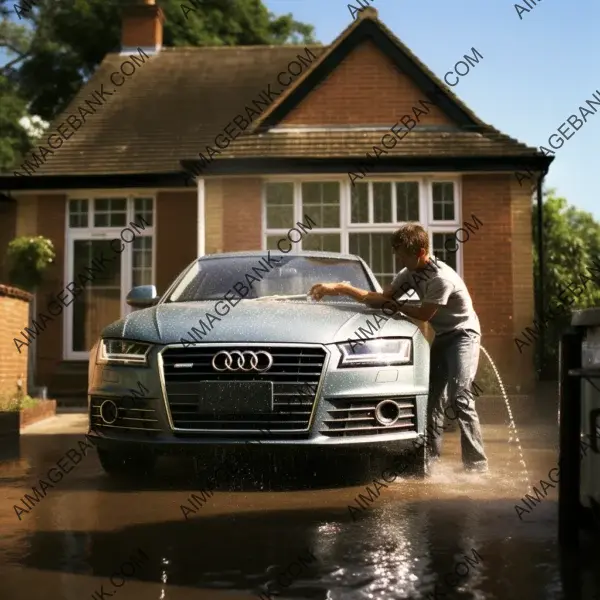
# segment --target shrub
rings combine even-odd
[[[21,397],[15,395],[4,391],[0,391],[0,411],[4,412],[9,411],[18,411],[24,408],[28,408],[37,405],[41,400],[32,398],[28,395]]]
[[[42,236],[33,237],[21,236],[13,240],[9,243],[7,252],[8,274],[10,284],[29,292],[35,291],[42,281],[44,273],[49,265],[53,263],[55,256],[54,248],[51,240]]]

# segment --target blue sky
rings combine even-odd
[[[597,90],[600,98],[600,46],[596,43],[600,21],[600,2],[596,0],[528,0],[533,9],[518,16],[514,3],[503,0],[374,0],[369,3],[377,9],[381,20],[440,78],[474,46],[485,58],[452,89],[481,119],[513,137],[532,146],[548,145],[548,138],[573,114],[579,115],[579,108]],[[600,221],[600,198],[593,185],[600,171],[600,114],[590,115],[579,131],[563,128],[570,138],[556,153],[546,182],[572,205],[592,213]],[[347,2],[336,0],[262,0],[274,14],[292,13],[296,19],[314,25],[317,39],[323,43],[330,43],[352,20]]]

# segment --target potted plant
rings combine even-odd
[[[2,449],[18,440],[20,433],[20,416],[18,410],[15,410],[17,404],[14,395],[10,394],[5,391],[0,390],[0,449]]]
[[[8,275],[10,284],[29,292],[34,293],[39,286],[43,279],[43,274],[56,257],[52,241],[42,236],[31,237],[27,236],[21,236],[16,238],[9,243],[6,257],[8,265]]]
[[[17,387],[16,392],[12,392],[0,389],[0,440],[9,440],[18,438],[21,429],[26,426],[52,416],[56,415],[56,401],[39,399],[23,394],[22,387],[22,379],[17,380]]]

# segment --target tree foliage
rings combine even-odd
[[[555,190],[551,189],[544,192],[543,215],[544,274],[544,310],[547,315],[550,308],[563,304],[564,290],[570,285],[581,293],[568,295],[575,300],[569,308],[564,310],[564,314],[548,321],[545,331],[545,346],[541,350],[542,364],[549,374],[556,374],[558,345],[561,333],[570,323],[573,310],[600,306],[600,280],[597,274],[595,281],[588,281],[595,274],[589,270],[594,267],[594,260],[600,265],[600,223],[594,220],[593,215],[569,205],[566,199],[555,195]],[[535,281],[535,289],[539,291],[539,258],[536,245],[534,249]],[[538,236],[537,217],[537,205],[533,205],[532,222],[535,240]]]
[[[0,67],[0,169],[8,170],[28,151],[31,144],[26,133],[20,130],[19,119],[24,116],[37,115],[48,121],[56,117],[93,73],[107,53],[120,50],[122,12],[126,0],[0,0],[0,48],[9,55],[7,62]],[[276,17],[258,0],[158,0],[165,16],[163,40],[166,46],[244,45],[296,43],[313,43],[313,27],[297,21],[290,15]]]
[[[27,113],[27,104],[25,100],[20,94],[15,83],[8,78],[0,75],[0,170],[20,162],[30,148],[30,140],[25,129],[18,123]]]

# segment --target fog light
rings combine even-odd
[[[384,400],[377,404],[375,411],[375,418],[380,424],[388,426],[394,424],[399,419],[400,413],[400,407],[397,402],[387,399],[389,400]]]
[[[118,416],[118,408],[115,403],[111,400],[105,400],[101,405],[99,410],[102,421],[106,424],[113,424],[117,420]]]

